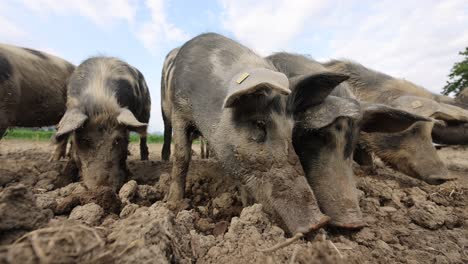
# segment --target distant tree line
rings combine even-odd
[[[442,92],[445,96],[453,93],[456,95],[462,91],[463,89],[468,88],[468,47],[466,47],[464,51],[458,53],[463,56],[462,61],[455,63],[451,70],[451,72],[449,75],[449,79],[447,83]]]

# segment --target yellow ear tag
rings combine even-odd
[[[250,74],[246,72],[242,74],[241,75],[237,80],[236,82],[239,84],[240,84],[246,79],[250,76]]]
[[[413,108],[414,109],[418,108],[422,106],[422,103],[418,100],[414,101],[411,103],[411,105]]]

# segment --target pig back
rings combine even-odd
[[[302,75],[307,75],[325,72],[330,71],[325,66],[311,58],[298,54],[294,54],[285,52],[281,52],[268,56],[266,59],[272,62],[275,67],[289,78]],[[336,86],[330,94],[331,95],[343,98],[350,98],[355,99],[355,96],[347,83],[341,83]]]
[[[2,97],[0,104],[8,105],[10,118],[11,123],[17,126],[34,127],[32,126],[47,126],[56,124],[64,114],[66,102],[66,84],[75,67],[72,64],[58,57],[40,51],[8,45],[0,44],[0,59],[3,63],[7,63],[9,67],[8,81],[0,83],[1,89],[16,96],[12,97]]]
[[[220,35],[213,33],[207,33],[199,36],[189,41],[181,47],[176,57],[172,83],[170,89],[172,89],[171,98],[175,109],[189,121],[193,123],[203,136],[208,138],[211,133],[220,119],[222,111],[223,103],[228,93],[228,82],[237,74],[243,71],[254,68],[261,68],[274,69],[273,65],[262,58],[246,47],[234,41]]]
[[[118,59],[110,57],[94,57],[88,59],[81,63],[71,77],[68,86],[68,91],[69,97],[74,99],[68,101],[75,102],[83,108],[87,114],[94,112],[99,112],[101,107],[107,107],[107,102],[113,102],[114,100],[118,103],[118,107],[128,108],[140,122],[148,122],[151,102],[150,97],[149,90],[143,75],[139,70]]]

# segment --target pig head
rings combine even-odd
[[[145,133],[147,124],[139,122],[129,110],[125,108],[121,108],[114,112],[96,115],[85,114],[83,110],[79,108],[72,108],[67,110],[59,124],[55,139],[59,142],[62,137],[66,137],[72,135],[71,139],[73,144],[72,153],[72,162],[76,163],[83,181],[88,188],[93,188],[99,186],[110,186],[115,192],[119,189],[125,181],[128,173],[126,165],[127,152],[129,140],[129,131],[133,131],[141,133]]]
[[[313,190],[321,210],[327,215],[331,217],[331,224],[338,227],[349,229],[356,229],[364,226],[357,196],[354,175],[352,168],[353,153],[358,142],[360,130],[372,133],[380,132],[393,133],[405,130],[417,121],[426,121],[427,119],[407,112],[383,105],[361,103],[352,98],[346,98],[335,96],[328,96],[322,103],[311,105],[301,112],[295,112],[295,126],[293,134],[294,147],[300,159],[306,174],[307,179]],[[308,82],[309,90],[313,90],[326,84],[324,80],[320,82]],[[291,88],[294,94],[297,88],[294,80],[302,76],[290,78]],[[337,79],[336,74],[322,73],[321,75],[330,75]],[[341,76],[339,81],[346,80],[347,76]]]

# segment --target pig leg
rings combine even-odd
[[[165,111],[163,111],[164,131],[164,141],[161,156],[163,161],[168,161],[170,157],[171,153],[171,149],[172,131],[172,127],[171,120],[169,120],[164,112]]]
[[[209,159],[210,155],[210,149],[207,141],[206,144],[206,149],[205,153],[206,159]]]
[[[72,157],[72,153],[74,146],[72,139],[70,142],[70,147],[68,152],[66,156],[67,156],[67,158],[71,159]]]
[[[183,120],[178,118],[174,118],[174,144],[173,163],[171,177],[171,182],[169,192],[167,198],[168,202],[176,202],[183,199],[185,187],[186,177],[188,170],[191,158],[192,140],[192,133],[193,129]]]
[[[1,127],[0,130],[0,140],[1,140],[7,129],[7,127]]]
[[[55,150],[54,151],[49,161],[57,161],[66,156],[66,151],[68,140],[68,136],[64,136],[60,141],[56,142]]]
[[[147,137],[145,136],[140,136],[140,154],[141,160],[148,160],[149,151],[148,150],[147,141]]]
[[[374,165],[373,159],[371,153],[364,148],[363,146],[359,145],[357,145],[355,150],[354,153],[354,159],[359,165],[364,166],[368,166],[373,167]]]
[[[1,140],[5,133],[8,128],[8,122],[6,116],[7,116],[5,112],[0,111],[0,140]]]
[[[201,159],[205,159],[206,157],[204,140],[201,136],[200,141],[200,145]]]

